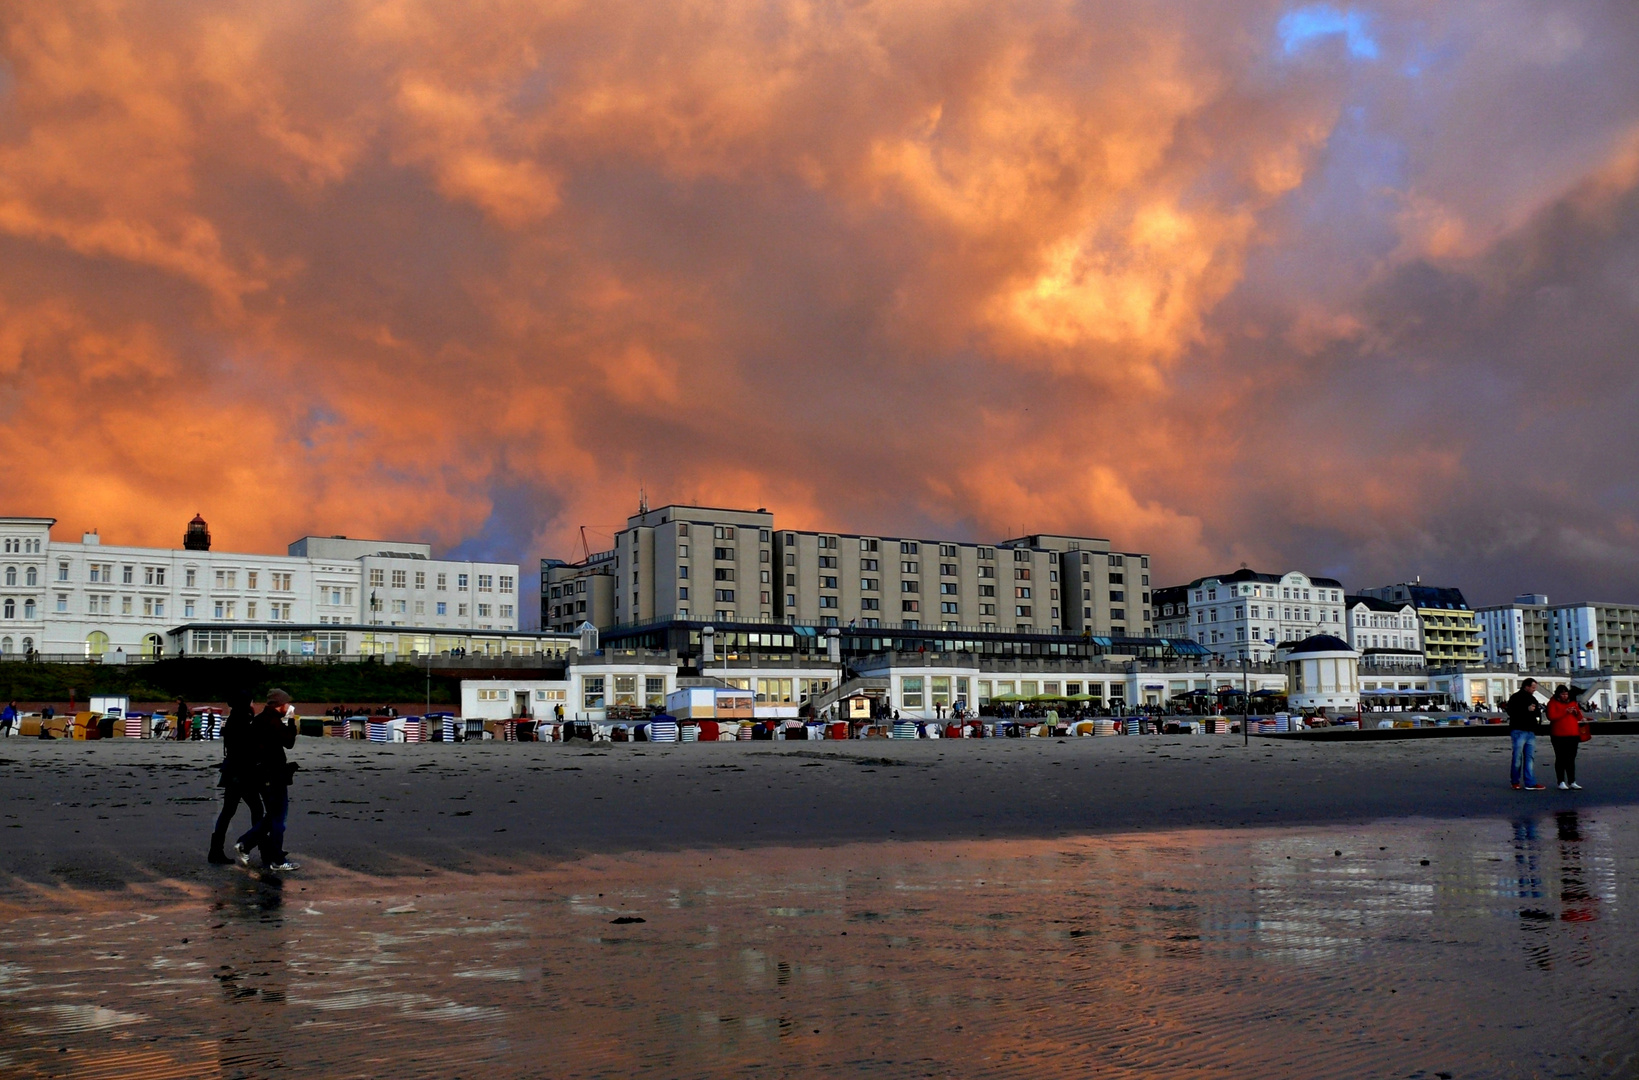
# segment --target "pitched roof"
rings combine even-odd
[[[1347,607],[1364,606],[1371,611],[1398,613],[1409,607],[1415,608],[1414,604],[1408,600],[1399,602],[1383,600],[1374,597],[1359,595],[1346,595],[1344,601]]]

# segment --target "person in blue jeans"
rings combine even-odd
[[[1542,704],[1535,694],[1536,680],[1528,678],[1522,681],[1519,691],[1509,698],[1503,709],[1509,717],[1510,735],[1512,747],[1511,764],[1511,785],[1516,790],[1545,790],[1544,785],[1537,784],[1534,772],[1534,740],[1544,715]]]
[[[293,747],[298,731],[291,706],[291,696],[280,688],[269,691],[266,707],[256,716],[255,726],[256,762],[260,794],[264,812],[260,823],[236,843],[239,861],[247,866],[249,848],[254,844],[260,847],[262,865],[265,870],[285,872],[297,870],[299,866],[290,860],[283,846],[289,807],[289,788],[296,765],[287,761],[285,751]]]

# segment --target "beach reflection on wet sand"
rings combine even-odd
[[[685,852],[598,858],[510,875],[375,880],[316,869],[278,885],[229,869],[213,893],[102,896],[12,892],[0,932],[0,1073],[16,1077],[489,1076],[803,1076],[868,1072],[889,1076],[1632,1076],[1639,1072],[1639,951],[1627,894],[1634,886],[1639,811],[1623,808],[1505,821],[1431,821],[1289,830],[1157,832],[1110,837]]]

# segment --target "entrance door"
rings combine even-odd
[[[530,703],[530,696],[528,691],[514,691],[513,718],[524,719],[531,718]]]

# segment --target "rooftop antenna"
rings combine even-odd
[[[649,511],[649,506],[645,491],[640,484],[640,491],[639,510],[640,514],[647,514]]]

